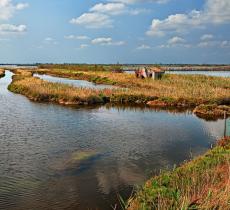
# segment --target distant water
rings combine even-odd
[[[203,75],[210,76],[225,77],[230,77],[230,71],[166,71],[167,74],[177,74],[192,75]],[[134,71],[124,71],[129,74],[133,74],[136,72]]]
[[[230,71],[168,71],[165,73],[172,74],[180,74],[195,75],[193,74],[198,75],[205,75],[210,76],[225,77],[230,77]]]
[[[34,74],[34,76],[39,77],[41,79],[45,80],[45,81],[61,83],[71,85],[77,87],[87,88],[98,89],[111,89],[116,88],[116,86],[110,85],[94,84],[96,83],[89,82],[85,80],[76,80],[64,78],[57,77],[48,75],[44,75]]]
[[[65,107],[47,103],[34,103],[23,96],[14,94],[8,91],[6,87],[10,84],[12,73],[7,71],[5,77],[0,80],[0,202],[0,209],[5,210],[61,210],[65,209],[72,210],[96,209],[105,210],[110,209],[118,203],[118,194],[127,199],[132,191],[134,186],[142,184],[161,169],[169,168],[206,151],[223,133],[224,120],[212,121],[206,121],[198,118],[189,112],[165,111],[159,111],[146,108],[124,108],[104,106],[100,107],[82,108]]]

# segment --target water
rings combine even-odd
[[[166,71],[166,74],[177,74],[192,75],[203,75],[210,76],[225,77],[230,77],[230,71]],[[134,71],[124,71],[129,74],[133,74],[136,72]]]
[[[61,210],[66,209],[70,210],[81,209],[109,209],[118,203],[118,194],[127,199],[135,185],[142,184],[149,178],[163,168],[172,167],[191,157],[205,152],[223,132],[223,120],[208,122],[198,118],[188,112],[181,113],[134,108],[99,107],[91,108],[70,108],[56,105],[31,102],[23,96],[14,94],[8,91],[7,87],[11,80],[12,73],[6,71],[6,76],[0,80],[0,177],[0,209],[9,210]],[[79,156],[87,155],[91,157],[80,160]],[[77,158],[70,160],[72,154],[77,154]]]
[[[213,76],[222,77],[230,77],[230,71],[168,71],[165,73],[172,74],[179,74],[194,75],[194,74],[199,75]]]
[[[64,78],[57,77],[46,75],[33,74],[35,75],[33,76],[39,77],[39,78],[50,82],[54,82],[66,84],[78,87],[86,88],[99,89],[111,89],[116,88],[116,86],[110,85],[104,85],[98,84],[100,85],[90,82],[89,82],[85,80],[76,80]]]

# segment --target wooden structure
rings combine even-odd
[[[141,79],[147,78],[151,78],[155,80],[161,79],[165,72],[166,71],[161,70],[160,68],[154,67],[142,67],[138,69],[135,72],[136,77],[139,78],[143,78]]]

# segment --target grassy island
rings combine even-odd
[[[196,75],[166,75],[160,80],[145,79],[143,80],[135,77],[135,75],[123,73],[115,73],[111,70],[106,70],[102,67],[93,67],[99,70],[92,70],[88,67],[77,66],[73,69],[65,67],[53,66],[57,68],[52,68],[49,66],[43,66],[47,68],[32,70],[23,70],[15,71],[16,75],[21,75],[20,77],[15,76],[12,83],[9,87],[9,90],[26,95],[30,98],[40,101],[52,101],[64,104],[88,104],[107,103],[107,102],[123,104],[144,104],[153,107],[181,107],[194,108],[200,106],[194,112],[200,116],[209,116],[215,112],[215,116],[218,117],[223,115],[223,111],[229,110],[230,98],[230,78],[225,78]],[[42,81],[41,79],[32,77],[31,75],[23,76],[20,74],[26,74],[27,71],[34,73],[44,74],[72,79],[85,80],[99,84],[106,84],[118,86],[118,88],[114,89],[95,90],[84,88],[79,88],[66,85]]]

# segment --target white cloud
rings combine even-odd
[[[230,41],[224,40],[226,41],[222,41],[220,45],[222,49],[223,48],[230,48]]]
[[[87,44],[81,44],[79,48],[77,49],[84,49],[90,46]]]
[[[182,37],[174,36],[176,37],[172,37],[172,38],[168,40],[168,44],[173,45],[180,44],[185,42],[185,39],[181,38]]]
[[[204,13],[203,11],[206,21],[211,22],[216,24],[229,23],[230,21],[230,1],[228,0],[206,0],[206,3]]]
[[[47,44],[53,45],[57,45],[58,43],[54,38],[48,37],[44,39],[44,43]]]
[[[135,49],[139,50],[147,50],[152,48],[148,45],[143,44],[141,45]]]
[[[213,39],[215,37],[211,34],[206,34],[202,35],[200,39],[203,41],[205,41]]]
[[[142,8],[136,9],[132,9],[128,8],[126,4],[119,2],[112,2],[108,3],[100,3],[96,4],[91,8],[90,8],[88,12],[84,13],[80,16],[76,18],[70,19],[70,23],[74,24],[81,25],[87,28],[100,28],[113,27],[112,22],[113,24],[113,20],[111,18],[111,16],[119,15],[124,14],[135,15],[139,15],[139,14],[148,12],[151,10],[145,9],[140,9]]]
[[[216,47],[221,48],[230,48],[230,41],[226,40],[222,41],[218,40],[205,40],[207,41],[203,41],[199,43],[198,43],[197,47],[202,48],[215,48],[213,47],[218,48]]]
[[[170,0],[110,0],[108,1],[115,2],[119,2],[127,4],[143,3],[165,3],[169,1]]]
[[[126,7],[123,3],[106,3],[108,4],[99,3],[92,7],[89,11],[92,12],[100,13],[104,13],[112,15],[117,15],[123,13],[125,11]]]
[[[100,38],[96,38],[91,41],[91,43],[97,45],[95,44],[102,45],[109,45],[120,46],[125,44],[125,42],[123,41],[112,41],[114,40],[110,37],[98,37]]]
[[[75,18],[74,18],[69,22],[73,24],[81,25],[85,26],[87,28],[97,28],[112,27],[112,21],[108,15],[97,13],[85,13],[80,16],[81,17]]]
[[[11,18],[17,10],[21,10],[29,6],[27,3],[23,3],[13,4],[11,0],[0,0],[0,20],[7,20]]]
[[[27,27],[24,25],[19,25],[5,24],[1,24],[0,27],[0,34],[4,34],[15,33],[22,33],[26,31]]]
[[[89,37],[84,35],[78,35],[80,36],[73,35],[69,35],[64,37],[66,39],[72,39],[81,40],[85,40],[89,39]]]
[[[193,10],[189,13],[185,14],[176,14],[168,16],[166,19],[161,20],[157,19],[153,19],[150,28],[146,33],[147,35],[152,36],[162,36],[169,32],[172,33],[179,33],[186,32],[193,28],[200,27],[204,27],[208,24],[229,24],[230,22],[230,1],[228,0],[206,0],[206,3],[204,7],[204,10],[201,11]]]
[[[191,48],[192,46],[192,45],[187,43],[186,40],[178,36],[175,36],[171,38],[167,41],[167,44],[163,44],[157,47],[160,48],[167,48],[178,47]]]
[[[200,26],[201,20],[201,15],[199,11],[197,11],[193,10],[192,12],[186,15],[187,14],[178,14],[167,16],[169,17],[163,20],[155,19],[153,19],[150,29],[147,31],[147,35],[154,36],[164,36],[166,32],[174,31],[175,32],[179,33],[183,32],[189,28],[192,27],[196,27]]]
[[[134,15],[138,15],[142,13],[146,13],[150,11],[146,9],[130,9],[123,3],[108,3],[102,4],[104,3],[99,3],[92,7],[89,11],[92,12],[100,13],[110,15],[116,15],[125,14]]]

